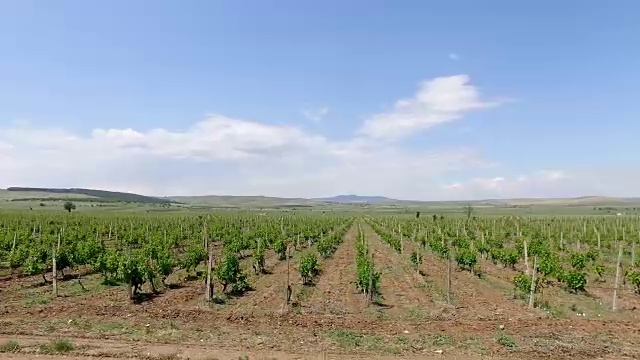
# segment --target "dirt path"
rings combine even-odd
[[[354,283],[356,279],[355,266],[355,243],[357,236],[357,225],[355,222],[345,235],[345,239],[331,258],[327,260],[323,260],[322,267],[323,271],[316,286],[308,300],[302,302],[304,311],[320,314],[331,315],[352,315],[361,313],[364,305],[362,297],[356,288]]]
[[[424,286],[424,281],[420,275],[411,268],[409,259],[410,249],[405,249],[404,254],[399,254],[380,238],[368,224],[363,224],[362,228],[366,238],[369,240],[370,250],[373,255],[376,269],[381,272],[381,289],[384,300],[382,301],[390,314],[403,316],[410,312],[421,311],[421,312],[428,311],[434,307],[431,297]]]
[[[218,359],[222,360],[243,358],[256,359],[275,359],[282,360],[305,359],[377,359],[384,360],[397,358],[393,356],[357,355],[336,355],[319,352],[314,354],[299,354],[276,351],[242,351],[217,348],[204,345],[186,345],[152,344],[148,343],[104,340],[71,339],[75,349],[65,354],[53,355],[45,355],[40,351],[41,346],[56,340],[52,337],[40,336],[14,336],[10,337],[0,336],[0,345],[14,340],[20,345],[20,351],[13,353],[0,353],[0,359],[13,359],[20,360],[33,359],[34,357],[53,360],[84,360],[100,358],[135,359],[189,359],[193,360],[206,359]],[[418,359],[442,359],[442,355],[434,353],[417,356],[407,356],[402,358],[409,360]],[[463,355],[446,357],[450,359],[482,359],[484,357]]]

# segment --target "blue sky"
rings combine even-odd
[[[480,1],[184,1],[103,1],[0,1],[0,186],[96,187],[153,194],[223,194],[322,197],[339,193],[373,194],[415,199],[460,199],[506,197],[599,195],[640,196],[635,184],[640,180],[640,164],[636,137],[640,132],[638,97],[640,93],[640,24],[634,16],[640,9],[637,1]]]

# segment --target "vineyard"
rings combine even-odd
[[[593,356],[617,358],[640,356],[637,310],[640,306],[640,258],[636,255],[640,238],[640,218],[611,216],[567,217],[486,217],[407,214],[391,216],[372,213],[291,212],[127,213],[15,212],[0,212],[0,320],[2,336],[56,336],[80,339],[104,339],[160,344],[187,344],[218,349],[252,349],[252,354],[279,354],[277,358],[288,358],[290,353],[313,357],[380,354],[410,356],[439,356],[442,352],[474,358],[487,356],[533,358],[544,356],[582,358]]]

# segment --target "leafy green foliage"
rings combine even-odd
[[[423,262],[423,257],[421,253],[416,250],[413,250],[410,256],[410,262],[413,264],[414,268],[418,268]]]
[[[476,253],[469,249],[462,249],[456,254],[455,258],[458,265],[463,269],[470,271],[472,271],[477,262]]]
[[[300,264],[298,269],[303,280],[303,285],[312,285],[316,277],[319,273],[319,269],[317,256],[312,253],[301,256]]]
[[[180,260],[180,268],[185,269],[187,272],[189,274],[194,271],[197,266],[206,259],[207,254],[204,248],[201,244],[197,243],[189,247],[186,252],[185,256]]]
[[[232,293],[242,293],[250,288],[249,287],[246,274],[242,271],[238,257],[233,254],[227,254],[222,262],[215,268],[215,276],[223,286],[223,292],[227,291],[227,286],[232,285]]]
[[[632,271],[627,274],[627,278],[629,282],[633,285],[637,294],[640,294],[640,272],[638,271]]]
[[[581,272],[575,271],[570,271],[565,274],[563,279],[569,291],[574,292],[584,292],[587,284],[586,274]]]
[[[356,282],[357,288],[371,296],[372,299],[380,296],[380,281],[381,273],[375,271],[373,259],[370,257],[367,245],[363,235],[360,231],[356,245],[356,260],[357,278]]]
[[[285,260],[287,255],[287,247],[286,243],[284,239],[277,239],[273,246],[274,251],[278,254],[278,259],[281,260]]]

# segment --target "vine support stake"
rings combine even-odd
[[[53,296],[56,297],[58,296],[57,279],[57,270],[56,251],[56,247],[54,243],[52,246],[52,272]]]
[[[208,303],[209,302],[211,301],[213,296],[212,275],[213,261],[214,261],[213,254],[213,248],[212,246],[208,246],[208,255],[207,276],[206,280],[205,299]]]
[[[526,275],[529,275],[530,273],[529,264],[528,251],[527,242],[525,238],[524,243],[524,255],[525,267]]]
[[[451,241],[449,241],[448,255],[447,272],[447,304],[451,305],[451,297],[452,277],[452,255],[453,255],[451,247]]]
[[[534,255],[534,262],[532,274],[530,290],[529,302],[528,306],[530,310],[534,308],[535,294],[536,283],[537,265],[537,255]]]
[[[614,290],[613,297],[612,305],[612,309],[614,312],[617,308],[617,293],[619,288],[619,284],[621,268],[621,263],[622,259],[623,249],[622,244],[617,247],[619,248],[617,260],[616,271]]]

